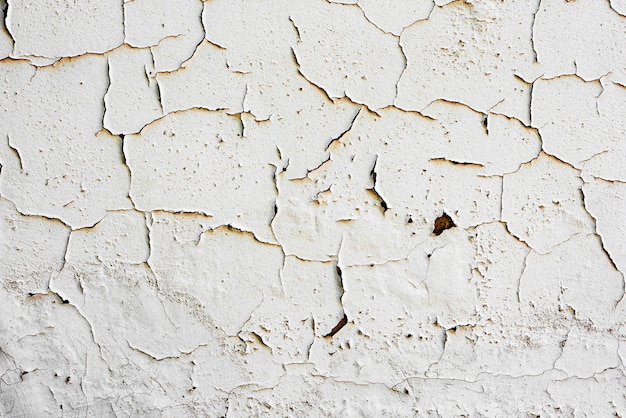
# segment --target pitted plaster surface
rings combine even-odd
[[[529,1],[211,0],[40,1],[0,0],[0,263],[0,417],[229,416],[626,416],[626,168],[626,3],[619,0]]]

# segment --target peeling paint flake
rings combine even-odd
[[[554,246],[566,241],[576,234],[593,232],[593,222],[582,205],[580,190],[582,183],[577,170],[542,153],[538,158],[527,164],[514,173],[504,176],[503,185],[502,221],[506,222],[510,232],[540,254],[549,253]]]
[[[532,251],[527,261],[527,266],[521,278],[520,293],[521,302],[541,314],[553,317],[569,310],[572,316],[584,324],[587,320],[595,329],[607,330],[624,320],[614,308],[623,296],[623,276],[608,263],[592,264],[586,260],[607,260],[598,239],[592,234],[580,234],[554,248],[550,253],[543,255]],[[579,256],[572,252],[574,248],[585,248],[586,253],[585,257]]]
[[[108,54],[108,61],[109,87],[104,97],[105,109],[103,127],[115,135],[137,133],[146,125],[162,116],[163,112],[159,89],[155,81],[150,79],[149,75],[151,64],[150,50],[142,49],[133,49],[127,46],[123,46]]]
[[[384,31],[399,36],[405,28],[420,20],[426,20],[435,6],[432,0],[424,0],[414,1],[410,0],[396,1],[389,3],[383,3],[370,0],[360,0],[356,3],[363,11],[367,19]]]
[[[172,72],[163,72],[156,75],[163,109],[166,113],[198,107],[211,110],[226,109],[232,112],[242,112],[246,88],[246,81],[243,76],[230,71],[227,66],[227,55],[225,51],[218,48],[205,40],[196,49],[193,56],[183,63],[181,68]],[[196,82],[202,80],[201,84]]]
[[[92,55],[87,57],[62,60],[57,66],[39,69],[33,75],[28,73],[29,67],[23,63],[13,66],[3,66],[3,70],[9,72],[10,76],[3,79],[3,90],[11,93],[0,96],[0,105],[4,110],[7,123],[0,128],[0,137],[9,138],[11,146],[20,150],[21,162],[11,162],[3,155],[4,164],[0,176],[0,194],[13,202],[21,213],[41,215],[59,219],[74,228],[91,226],[104,216],[107,209],[131,208],[128,198],[128,175],[120,160],[120,147],[119,138],[101,131],[104,110],[102,105],[108,79],[106,57]],[[21,74],[19,83],[9,83],[15,74]],[[26,115],[33,119],[23,120],[21,115]]]
[[[472,2],[456,1],[441,7],[436,7],[427,20],[418,22],[403,31],[399,42],[407,58],[407,67],[398,83],[398,95],[394,103],[401,108],[420,111],[436,99],[443,99],[464,104],[484,113],[501,102],[507,103],[507,109],[501,112],[524,121],[524,103],[528,102],[529,94],[528,85],[514,75],[518,74],[529,80],[535,72],[532,67],[533,59],[531,40],[532,19],[535,6],[529,2]]]
[[[10,56],[12,52],[14,45],[14,40],[12,36],[8,30],[6,26],[6,19],[2,18],[0,22],[0,59],[4,59]],[[3,12],[3,16],[5,16],[7,7],[5,0],[1,0],[0,3],[0,8]]]
[[[263,301],[281,294],[281,282],[279,273],[283,263],[283,254],[279,246],[260,244],[252,234],[225,226],[209,229],[202,233],[197,244],[179,242],[173,237],[171,225],[161,221],[153,225],[152,238],[153,242],[150,263],[159,278],[159,286],[169,295],[184,305],[229,336],[236,336]]]
[[[599,236],[606,251],[608,256],[622,274],[626,271],[626,224],[620,220],[626,215],[626,183],[611,182],[603,181],[599,179],[595,179],[583,184],[583,188],[585,200],[585,208],[594,217],[596,224],[596,232]]]
[[[177,44],[185,44],[187,40],[198,43],[197,34],[203,37],[203,31],[200,16],[203,6],[201,0],[187,0],[175,3],[159,0],[133,0],[123,2],[124,12],[125,41],[131,46],[140,48],[157,45],[163,40],[169,37],[177,38]]]
[[[619,2],[609,1],[578,0],[574,1],[556,2],[542,1],[537,12],[533,34],[537,52],[537,58],[544,71],[544,77],[550,78],[564,74],[576,74],[586,80],[595,80],[614,70],[623,69],[626,63],[626,38],[622,35],[626,29],[626,19],[610,8],[614,3],[620,8]],[[565,31],[557,29],[558,22],[570,21],[569,29]],[[561,45],[576,45],[576,48],[562,48]]]
[[[519,120],[492,113],[484,114],[462,105],[437,100],[424,109],[421,113],[434,119],[441,128],[441,132],[438,138],[436,152],[442,158],[459,163],[477,164],[485,168],[481,171],[486,175],[500,175],[518,170],[521,164],[529,161],[538,156],[542,146],[542,142],[536,130],[527,128]]]
[[[543,142],[543,149],[578,168],[589,166],[600,177],[606,176],[612,178],[620,176],[620,164],[599,165],[597,160],[619,160],[626,154],[622,139],[626,126],[622,106],[626,97],[626,89],[611,82],[611,78],[587,82],[577,76],[565,76],[547,80],[539,79],[534,83],[532,104],[533,124],[540,132]]]
[[[39,57],[56,58],[77,56],[87,53],[102,53],[121,45],[124,40],[124,26],[121,0],[110,0],[102,1],[90,0],[77,2],[71,1],[42,3],[38,1],[28,0],[9,0],[5,20],[7,27],[15,42],[14,54],[19,57]]]
[[[348,97],[354,102],[364,104],[373,111],[393,104],[396,91],[396,84],[404,68],[404,59],[396,37],[385,33],[367,21],[357,8],[321,3],[310,11],[301,10],[294,12],[291,16],[301,35],[301,42],[294,46],[295,56],[303,76],[322,89],[332,98]],[[311,19],[310,13],[314,13],[315,20]],[[324,61],[324,65],[317,64]]]
[[[238,119],[223,112],[213,112],[197,109],[171,114],[144,128],[140,134],[126,136],[124,144],[124,150],[131,173],[130,194],[140,210],[159,210],[197,212],[214,216],[226,223],[257,233],[264,241],[275,242],[269,228],[276,193],[273,181],[273,170],[270,164],[275,158],[274,150],[262,142],[252,140],[241,136]]]

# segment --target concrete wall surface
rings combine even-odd
[[[0,417],[180,417],[314,416],[626,417],[626,0],[0,0],[0,205]]]

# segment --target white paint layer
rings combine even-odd
[[[626,416],[626,146],[626,3],[622,0],[539,1],[203,0],[44,1],[0,0],[0,269],[0,417],[387,416]]]

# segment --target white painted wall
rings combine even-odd
[[[0,413],[8,417],[385,416],[626,416],[626,303],[623,290],[626,259],[626,0],[413,0],[205,0],[0,0],[4,13],[0,41]]]

